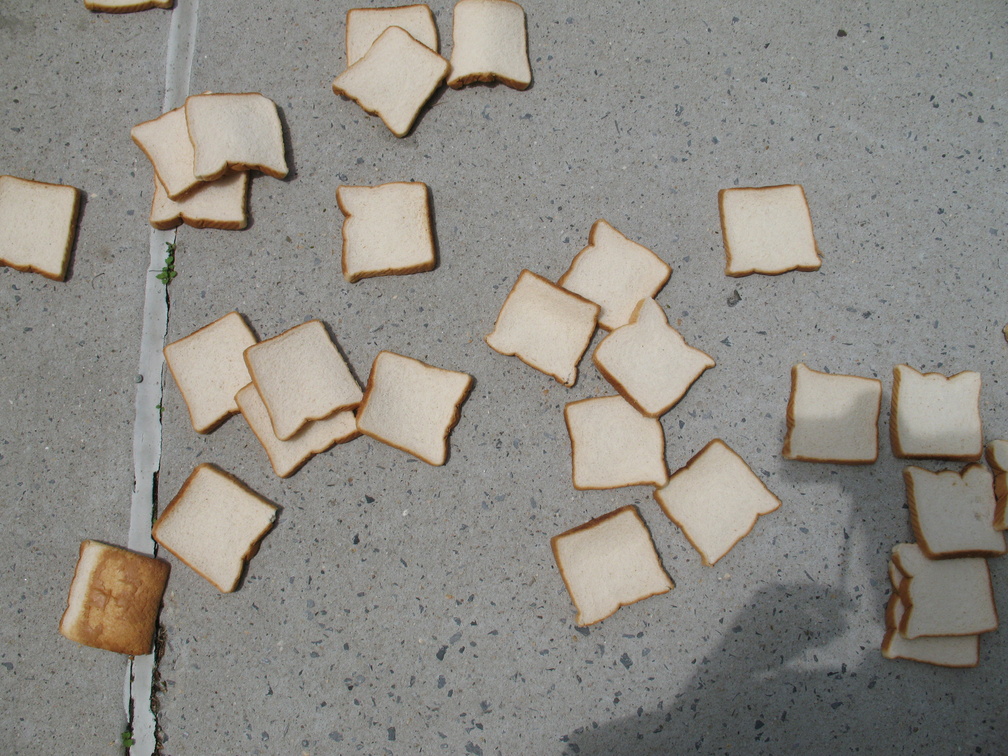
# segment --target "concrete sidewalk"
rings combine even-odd
[[[404,140],[330,89],[344,65],[344,3],[202,0],[187,91],[260,92],[278,103],[288,138],[289,179],[253,179],[250,228],[237,232],[180,228],[166,339],[175,340],[236,309],[264,339],[314,317],[326,322],[362,383],[377,352],[388,349],[476,377],[442,468],[365,438],[335,448],[281,481],[240,416],[205,437],[194,433],[178,389],[166,375],[157,508],[166,506],[197,463],[213,461],[283,508],[238,591],[226,596],[175,559],[161,615],[162,641],[154,697],[160,748],[164,754],[520,753],[560,754],[853,752],[993,754],[1003,750],[1008,632],[984,635],[977,669],[949,670],[881,658],[889,551],[911,538],[901,472],[887,441],[893,365],[946,373],[980,371],[986,440],[1008,437],[1005,258],[1007,226],[1008,9],[990,2],[725,4],[525,3],[533,84],[527,91],[481,86],[439,92]],[[0,752],[119,754],[130,724],[123,701],[126,658],[73,644],[56,632],[81,539],[126,544],[129,537],[138,369],[150,245],[151,169],[128,130],[162,111],[171,11],[94,15],[75,0],[8,0],[0,9],[0,173],[77,186],[86,197],[67,283],[0,267],[0,555]],[[570,390],[484,344],[505,297],[523,267],[556,281],[600,217],[674,267],[658,300],[683,336],[718,362],[662,420],[672,472],[715,436],[726,440],[784,503],[714,567],[708,567],[642,487],[575,492],[562,407],[572,400],[614,393],[586,356]],[[626,504],[637,504],[676,588],[581,630],[550,550],[549,537]],[[340,272],[337,185],[421,180],[430,186],[440,263],[429,273],[346,282]],[[781,457],[791,366],[799,361],[819,370],[880,378],[884,386],[880,461],[860,468],[790,462]],[[824,259],[819,272],[727,278],[717,206],[719,188],[802,183]],[[443,55],[451,56],[452,2],[434,2]],[[990,560],[996,603],[1008,608],[1008,560]]]

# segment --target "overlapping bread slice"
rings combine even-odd
[[[150,215],[150,224],[155,228],[163,230],[174,228],[183,223],[192,227],[231,230],[244,229],[248,224],[247,203],[249,180],[247,171],[229,173],[213,182],[202,182],[185,194],[175,199],[170,198],[157,176],[153,177],[155,186]]]
[[[256,170],[276,178],[285,178],[288,172],[282,126],[276,103],[259,93],[206,93],[190,96],[185,100],[184,111],[187,130],[193,149],[193,173],[200,181],[213,181],[229,171]]]
[[[983,452],[983,437],[979,406],[981,383],[981,374],[966,370],[950,377],[937,373],[922,373],[903,363],[894,367],[890,428],[891,441],[894,455],[903,458],[940,458],[976,461]]]
[[[151,162],[155,175],[163,190],[170,199],[177,199],[203,182],[194,174],[194,150],[187,125],[185,107],[180,107],[164,113],[156,118],[138,124],[131,129],[130,136]]]
[[[439,38],[435,20],[431,8],[423,3],[398,7],[366,8],[354,8],[347,11],[345,31],[347,66],[351,66],[364,56],[381,34],[390,27],[394,26],[402,29],[419,42],[435,52],[439,52]]]
[[[84,0],[85,8],[91,11],[113,13],[124,13],[135,12],[154,8],[171,9],[175,0]]]
[[[79,190],[70,186],[40,182],[4,175],[0,177],[0,264],[24,271],[32,271],[54,280],[63,281],[65,277],[75,236],[80,197]]]
[[[448,86],[458,89],[470,83],[499,81],[514,89],[525,90],[533,79],[528,56],[525,12],[519,4],[508,0],[457,0],[453,15],[453,46],[451,60],[451,75],[448,80]]]
[[[1008,530],[1008,440],[998,439],[989,443],[986,450],[986,459],[994,473],[994,486],[996,501],[994,528],[1001,531]]]
[[[927,663],[932,665],[959,668],[976,667],[979,661],[979,635],[951,636],[924,636],[913,639],[906,639],[899,631],[899,625],[905,612],[905,608],[898,592],[893,591],[886,609],[886,629],[881,648],[883,657],[890,659],[902,659]]]

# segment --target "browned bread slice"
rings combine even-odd
[[[890,435],[894,455],[903,458],[940,458],[976,461],[983,452],[983,437],[979,406],[981,383],[980,373],[964,371],[950,377],[937,373],[922,373],[903,363],[895,367],[891,403]]]
[[[85,8],[94,12],[124,13],[140,11],[155,8],[169,9],[173,7],[174,0],[84,0]]]
[[[998,530],[1008,530],[1008,440],[999,439],[989,443],[986,452],[986,458],[994,473],[994,486],[996,501],[994,527]]]
[[[24,271],[32,271],[54,280],[64,281],[75,236],[80,194],[74,187],[27,180],[11,176],[0,176],[0,264]]]

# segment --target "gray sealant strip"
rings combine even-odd
[[[161,410],[164,362],[162,350],[166,340],[169,308],[166,284],[157,278],[164,265],[168,244],[175,241],[175,231],[151,230],[149,246],[150,264],[146,278],[143,319],[140,349],[134,430],[134,489],[132,495],[128,548],[153,555],[156,546],[150,534],[156,506],[156,481],[161,459]],[[188,93],[196,38],[198,0],[177,0],[171,16],[167,45],[164,112],[182,106]],[[150,756],[156,751],[156,720],[152,707],[155,654],[133,657],[128,666],[124,694],[127,717],[134,743],[129,749],[130,756]]]

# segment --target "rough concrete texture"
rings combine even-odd
[[[161,617],[164,638],[156,699],[163,753],[183,754],[813,752],[998,752],[1003,746],[1008,645],[1004,629],[983,637],[978,669],[948,670],[880,657],[889,549],[910,537],[901,470],[887,443],[893,366],[982,373],[985,439],[1008,437],[1002,258],[1006,251],[1006,10],[998,3],[869,4],[632,4],[613,2],[526,4],[533,85],[525,92],[483,85],[439,92],[403,140],[329,87],[343,67],[344,15],[351,3],[202,2],[190,91],[259,91],[278,103],[288,136],[289,179],[254,178],[246,231],[180,230],[168,336],[172,341],[236,309],[264,339],[314,317],[325,321],[361,382],[382,348],[473,375],[477,381],[452,435],[449,462],[437,469],[365,437],[318,456],[290,479],[279,480],[241,417],[202,437],[193,431],[177,388],[166,380],[159,507],[164,508],[197,463],[213,461],[283,508],[237,593],[223,595],[175,559]],[[110,752],[122,726],[122,660],[63,640],[55,632],[80,538],[125,541],[131,483],[132,400],[146,255],[150,168],[128,138],[129,127],[160,112],[167,12],[98,17],[72,5],[18,1],[0,14],[4,120],[0,172],[76,184],[88,193],[70,279],[62,285],[4,268],[0,476],[9,495],[3,508],[2,741],[12,752]],[[674,274],[657,299],[686,340],[718,361],[663,419],[672,471],[716,436],[726,440],[784,503],[715,566],[708,568],[643,487],[582,493],[572,489],[564,403],[613,393],[586,357],[571,390],[483,344],[505,296],[523,267],[556,280],[601,217],[672,264]],[[637,504],[676,588],[581,630],[550,551],[549,537],[625,504]],[[431,190],[440,262],[433,272],[347,284],[340,273],[337,185],[423,180]],[[781,457],[791,366],[799,361],[819,370],[880,378],[884,388],[879,462],[855,467],[789,462]],[[802,183],[824,259],[819,272],[727,278],[717,208],[719,188]],[[452,3],[433,3],[444,55],[450,55]],[[1008,607],[1008,562],[994,559],[991,566],[996,602]]]

